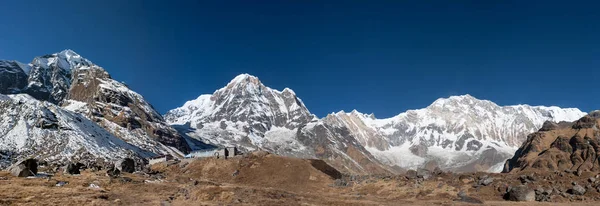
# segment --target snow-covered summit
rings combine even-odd
[[[67,49],[60,52],[42,56],[34,58],[31,64],[33,68],[34,67],[46,68],[46,69],[50,67],[55,66],[63,70],[73,70],[83,66],[89,66],[94,64],[75,52],[71,50]]]
[[[215,91],[212,95],[201,95],[197,99],[186,102],[183,106],[172,110],[165,114],[165,119],[171,124],[183,124],[187,123],[196,124],[208,121],[218,121],[222,120],[237,121],[260,121],[269,120],[271,125],[258,122],[263,126],[258,131],[264,131],[273,125],[282,127],[293,126],[309,121],[314,117],[308,110],[302,101],[296,96],[295,92],[288,88],[280,91],[267,87],[256,77],[248,74],[242,74],[237,76],[224,87]]]
[[[82,114],[110,132],[114,135],[146,150],[160,154],[169,153],[177,153],[177,149],[184,151],[190,150],[187,144],[175,129],[166,124],[161,115],[138,93],[130,89],[123,83],[112,79],[107,71],[75,52],[69,49],[60,52],[36,57],[30,64],[31,68],[29,75],[23,74],[26,79],[24,89],[20,89],[18,93],[26,93],[38,100],[46,101]],[[23,67],[15,63],[16,67]],[[12,80],[18,79],[12,76]]]
[[[345,171],[363,172],[372,171],[382,171],[381,166],[377,162],[344,127],[345,126],[334,119],[328,121],[320,120],[309,111],[293,90],[286,88],[281,91],[266,87],[257,77],[247,74],[237,76],[224,87],[215,91],[212,95],[202,95],[195,99],[187,102],[181,107],[171,110],[164,115],[166,121],[173,125],[183,125],[191,127],[186,134],[201,141],[215,145],[224,146],[236,146],[244,150],[253,150],[260,149],[283,155],[304,158],[323,158],[331,164]]]
[[[80,69],[88,69],[93,66],[95,66],[92,62],[84,58],[80,55],[71,50],[65,50],[57,53],[36,57],[29,65],[32,69],[29,71],[28,84],[26,92],[36,98],[57,104],[61,104],[63,102],[67,95],[73,79],[72,75],[73,71]]]
[[[403,167],[414,167],[433,160],[437,161],[448,169],[453,167],[470,171],[475,166],[470,163],[480,158],[487,158],[488,164],[498,164],[504,161],[526,138],[528,134],[539,129],[545,121],[575,121],[586,114],[575,108],[566,108],[522,105],[500,106],[488,100],[481,100],[469,95],[462,95],[438,99],[426,108],[407,111],[391,118],[381,119],[370,118],[359,112],[353,112],[349,114],[360,118],[350,119],[358,122],[346,123],[350,125],[364,124],[369,127],[357,132],[357,137],[369,133],[373,139],[381,139],[382,135],[390,144],[388,149],[369,149],[372,153],[382,161]],[[407,155],[417,155],[411,158],[398,158]],[[484,168],[480,164],[478,168]]]
[[[188,101],[181,107],[169,111],[164,117],[171,124],[188,124],[197,131],[191,135],[217,145],[244,145],[250,148],[258,148],[290,155],[318,155],[318,151],[331,150],[319,157],[328,158],[346,156],[345,152],[351,147],[358,150],[375,164],[381,162],[391,166],[399,166],[405,168],[414,168],[434,160],[445,169],[459,171],[471,171],[493,169],[496,165],[504,162],[525,139],[528,134],[540,128],[545,121],[573,121],[586,114],[577,109],[526,105],[500,106],[491,101],[478,99],[468,94],[437,99],[430,105],[422,109],[410,110],[389,118],[378,119],[372,114],[364,114],[356,110],[331,113],[321,120],[311,114],[294,92],[287,88],[280,92],[263,85],[257,77],[247,74],[243,74],[236,77],[225,87],[218,90],[212,95],[203,95],[194,100]],[[345,159],[345,165],[360,168],[362,164],[348,164],[354,160]],[[285,144],[275,143],[278,138],[286,139]],[[275,134],[286,137],[271,136]]]
[[[231,80],[227,85],[238,84],[246,82],[251,82],[260,83],[259,79],[255,76],[246,73],[238,75]]]

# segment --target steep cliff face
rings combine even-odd
[[[515,172],[540,170],[547,171],[563,171],[568,170],[580,172],[591,171],[595,172],[600,171],[600,163],[599,159],[600,145],[600,110],[589,114],[574,122],[570,122],[554,123],[548,122],[537,132],[530,134],[527,139],[517,151],[513,157],[506,161],[503,172]]]
[[[84,114],[88,118],[94,121],[114,135],[132,144],[149,151],[159,154],[171,154],[182,157],[182,152],[189,152],[189,147],[184,138],[180,136],[178,132],[167,124],[162,117],[142,96],[128,88],[125,84],[112,79],[104,69],[71,50],[66,50],[58,53],[37,57],[26,67],[21,64],[14,64],[18,67],[29,69],[26,86],[20,92],[28,94],[39,100],[46,101],[63,107],[68,110]],[[10,80],[18,81],[17,77]]]
[[[157,113],[153,107],[139,94],[131,90],[125,85],[112,79],[108,73],[102,68],[93,64],[89,68],[73,70],[72,73],[76,78],[74,78],[67,97],[67,101],[62,104],[67,108],[84,113],[86,116],[123,139],[142,148],[159,153],[173,153],[177,149],[183,152],[188,152],[189,148],[187,144],[175,129],[166,124],[161,115]]]
[[[28,77],[25,71],[28,71],[28,66],[20,63],[16,61],[0,60],[0,94],[11,94],[20,93],[22,89],[24,89],[27,85],[27,79]]]
[[[93,63],[70,50],[66,50],[58,53],[37,57],[30,63],[31,69],[29,76],[26,92],[37,99],[48,101],[52,103],[60,105],[65,99],[68,94],[72,80],[72,71],[79,69],[88,69]]]

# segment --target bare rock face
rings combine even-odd
[[[147,137],[150,137],[165,145],[173,147],[187,153],[190,149],[184,139],[179,135],[177,131],[165,123],[161,115],[140,95],[131,90],[125,85],[112,79],[103,68],[93,65],[86,69],[81,69],[73,71],[73,75],[77,76],[69,90],[68,97],[68,101],[63,104],[67,107],[70,105],[84,105],[77,110],[83,113],[89,118],[95,121],[100,125],[110,130],[120,137],[142,148],[158,153],[167,153],[161,150],[160,145],[152,144],[152,141],[143,140]],[[125,131],[131,131],[128,135],[123,133]]]
[[[27,85],[27,79],[28,77],[24,70],[27,66],[15,61],[0,60],[0,94],[10,94],[19,93],[21,89],[25,88]]]
[[[547,131],[554,130],[559,128],[559,125],[557,123],[549,121],[546,121],[542,126],[539,131]]]
[[[543,130],[529,135],[527,139],[511,159],[507,160],[503,172],[517,172],[531,170],[562,171],[567,170],[580,172],[589,171],[600,172],[600,165],[598,161],[598,152],[600,152],[600,131],[598,127],[600,119],[596,113],[591,113],[573,123],[571,127],[547,127]]]
[[[81,68],[86,68],[92,65],[90,61],[81,57],[81,56],[70,50],[66,50],[59,53],[41,56],[34,59],[31,64],[32,66],[28,80],[28,87],[26,88],[26,92],[35,98],[56,104],[60,104],[66,100],[65,98],[68,94],[72,80],[72,71]]]

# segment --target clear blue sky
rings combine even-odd
[[[249,73],[259,77],[266,85],[276,89],[293,88],[311,111],[321,117],[331,112],[355,109],[381,117],[389,117],[409,109],[425,107],[439,97],[468,93],[479,98],[491,100],[501,105],[525,103],[533,105],[555,105],[565,107],[577,107],[585,111],[600,109],[599,81],[600,69],[600,4],[593,1],[588,2],[516,1],[414,1],[329,1],[238,1],[143,1],[136,0],[77,1],[3,1],[0,16],[0,59],[14,59],[28,63],[36,56],[56,52],[69,48],[107,69],[116,80],[123,81],[144,96],[162,113],[202,94],[211,93],[222,87],[239,73]]]

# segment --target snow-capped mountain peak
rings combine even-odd
[[[71,50],[67,49],[57,53],[36,57],[31,64],[34,67],[48,68],[54,65],[63,70],[73,70],[83,66],[90,66],[94,64],[75,52]]]
[[[381,165],[357,142],[362,141],[371,144],[377,144],[377,142],[363,139],[355,140],[348,131],[342,121],[332,117],[322,121],[308,111],[306,107],[293,90],[286,88],[281,91],[270,88],[262,84],[260,80],[253,75],[243,74],[237,76],[223,88],[217,90],[211,95],[201,95],[197,99],[186,102],[183,106],[172,110],[164,115],[167,122],[180,128],[188,126],[192,128],[186,129],[186,134],[197,139],[210,144],[224,146],[236,146],[244,150],[264,149],[278,154],[306,158],[323,158],[345,170],[360,171],[381,171]],[[360,163],[351,158],[360,159]]]
[[[245,73],[243,74],[238,75],[230,81],[227,85],[231,85],[238,84],[246,82],[249,82],[260,83],[259,79],[255,76]]]
[[[474,97],[468,94],[464,94],[466,95],[452,96],[445,98],[440,98],[436,100],[430,105],[426,108],[436,108],[454,109],[458,109],[461,107],[467,107],[475,105],[499,106],[495,104],[495,103],[488,100],[481,100]]]
[[[225,87],[218,90],[213,95],[203,95],[167,113],[164,118],[171,124],[189,125],[195,130],[189,135],[216,145],[240,145],[248,149],[259,148],[285,155],[305,156],[310,155],[326,158],[335,165],[340,166],[339,160],[347,161],[344,166],[352,165],[353,170],[361,170],[362,164],[357,164],[346,152],[350,150],[357,150],[373,163],[381,162],[391,166],[399,166],[405,168],[414,168],[435,160],[445,169],[459,171],[470,171],[494,169],[497,164],[502,164],[520,144],[530,132],[537,130],[546,121],[572,121],[586,114],[576,109],[562,109],[558,107],[533,107],[528,105],[500,106],[488,100],[481,100],[467,94],[438,99],[426,108],[406,111],[390,118],[378,119],[372,114],[365,114],[356,110],[332,113],[321,119],[311,114],[294,92],[287,88],[280,92],[265,86],[255,76],[243,74],[236,77]]]
[[[92,62],[84,58],[80,55],[71,50],[66,50],[52,54],[36,57],[29,65],[31,68],[28,79],[28,87],[25,89],[27,93],[38,99],[48,101],[57,104],[61,104],[65,98],[72,83],[72,75],[73,71],[81,69],[88,69],[93,66],[95,66]]]
[[[133,91],[124,84],[111,78],[107,71],[73,51],[68,49],[60,52],[36,57],[30,64],[31,70],[28,76],[21,71],[21,75],[26,77],[25,85],[28,85],[23,89],[18,89],[19,93],[26,93],[38,100],[45,101],[81,114],[90,119],[114,135],[129,143],[157,154],[180,153],[177,149],[186,152],[189,148],[184,140],[176,130],[167,125],[161,115],[139,94]],[[12,64],[15,70],[22,70],[23,64]],[[0,74],[0,78],[11,75]],[[0,91],[5,94],[14,92]],[[19,80],[13,76],[9,79]],[[3,80],[0,85],[4,84]]]
[[[271,124],[258,123],[262,126],[255,131],[265,131],[273,125],[283,127],[292,125],[296,125],[307,122],[313,117],[303,103],[296,95],[294,91],[288,88],[281,91],[266,87],[257,77],[247,74],[239,74],[224,87],[215,91],[212,95],[201,95],[196,100],[188,101],[181,107],[169,111],[165,116],[166,120],[172,124],[183,124],[187,123],[196,124],[208,121],[219,121],[223,120],[232,121],[267,121]],[[205,120],[209,118],[212,120]]]
[[[291,89],[286,87],[286,88],[283,89],[282,93],[288,93],[292,95],[296,96],[296,93]]]

